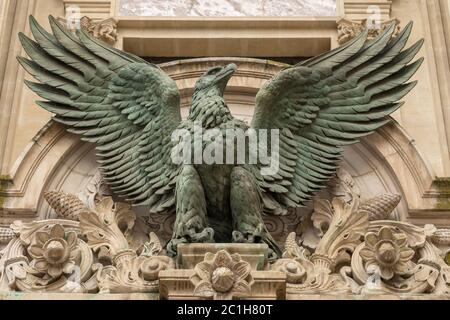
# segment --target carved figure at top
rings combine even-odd
[[[30,25],[35,41],[20,33],[20,39],[29,58],[19,57],[19,62],[38,82],[26,81],[27,86],[45,100],[36,104],[55,114],[54,120],[67,126],[68,131],[80,135],[82,139],[95,144],[100,169],[105,181],[116,195],[137,206],[148,206],[150,213],[177,211],[172,239],[166,248],[175,255],[178,243],[207,242],[266,242],[274,254],[280,256],[280,250],[264,225],[262,214],[283,215],[289,207],[302,207],[319,191],[325,187],[338,168],[345,146],[353,144],[390,121],[389,115],[402,105],[401,99],[417,84],[409,81],[424,59],[412,62],[422,45],[422,40],[404,50],[412,28],[411,22],[394,39],[395,24],[390,25],[375,39],[367,41],[367,30],[339,48],[284,69],[262,86],[256,97],[255,114],[249,126],[233,117],[224,98],[224,92],[230,79],[238,68],[235,64],[214,67],[205,72],[196,82],[188,117],[183,121],[180,114],[180,94],[175,82],[157,66],[136,56],[109,46],[94,38],[85,30],[78,30],[75,36],[50,16],[51,34],[44,29],[30,16]],[[246,132],[243,157],[238,132]],[[233,161],[217,161],[222,152]],[[230,156],[229,146],[235,147]],[[200,128],[201,140],[196,135]],[[229,132],[236,133],[230,140]],[[175,160],[180,153],[182,161]],[[266,152],[268,157],[258,157]],[[258,142],[252,146],[255,136]],[[200,151],[200,159],[195,159]]]

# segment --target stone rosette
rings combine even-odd
[[[55,224],[49,232],[43,231],[37,232],[33,243],[28,248],[28,253],[33,259],[31,262],[30,266],[40,272],[47,273],[50,277],[57,278],[63,274],[71,274],[78,258],[80,253],[77,246],[77,233],[72,231],[68,232],[65,231],[63,225]]]
[[[407,246],[407,238],[405,234],[399,233],[395,234],[389,227],[382,227],[378,233],[370,232],[365,235],[365,246],[361,249],[360,254],[365,262],[366,269],[368,273],[379,272],[382,279],[388,280],[392,279],[395,275],[404,275],[409,271],[408,264],[416,252]]]
[[[242,298],[251,296],[251,287],[253,283],[253,279],[251,275],[251,267],[249,263],[242,260],[239,254],[230,254],[224,250],[220,250],[215,254],[207,253],[203,262],[198,263],[194,268],[195,273],[190,280],[196,285],[193,294],[198,297],[209,298],[216,300],[229,300],[235,298]]]

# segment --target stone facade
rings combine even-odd
[[[450,41],[449,2],[442,0],[391,1],[353,0],[322,1],[323,6],[315,6],[316,1],[303,1],[304,7],[281,7],[279,12],[265,11],[262,4],[248,7],[245,0],[237,10],[234,1],[222,1],[221,11],[208,11],[208,1],[197,9],[189,5],[190,1],[174,1],[190,8],[184,11],[153,8],[149,11],[136,0],[5,0],[0,3],[0,190],[0,288],[4,299],[32,299],[56,294],[69,299],[92,298],[105,299],[211,298],[332,299],[337,297],[352,299],[430,299],[448,297],[448,265],[450,214],[450,113],[449,109]],[[27,17],[32,13],[45,27],[48,14],[69,20],[76,14],[85,17],[86,27],[95,36],[136,55],[174,60],[160,65],[177,83],[181,93],[182,114],[186,116],[195,80],[210,66],[232,62],[238,64],[238,71],[230,82],[226,97],[233,114],[248,121],[252,118],[256,90],[286,65],[272,60],[287,57],[310,57],[332,49],[359,34],[362,24],[379,23],[381,27],[394,20],[401,27],[411,20],[415,23],[410,43],[424,37],[425,44],[421,52],[426,62],[414,77],[420,83],[405,99],[406,105],[395,113],[393,122],[346,152],[340,176],[310,207],[282,218],[266,217],[266,223],[277,241],[284,245],[284,258],[275,262],[266,260],[264,248],[254,247],[212,246],[188,247],[180,261],[166,257],[163,247],[171,232],[173,216],[153,216],[153,221],[143,222],[140,217],[145,208],[130,208],[126,203],[115,203],[102,183],[95,160],[94,148],[49,119],[52,115],[35,106],[36,96],[22,84],[28,78],[15,60],[15,56],[24,55],[16,36],[19,32],[30,33]],[[348,197],[344,203],[332,192],[340,187]],[[229,262],[215,274],[217,259],[223,259]],[[97,230],[103,230],[107,238],[96,239]],[[203,275],[201,267],[210,268],[211,274]],[[60,259],[49,259],[51,251]],[[401,257],[390,261],[390,255]]]

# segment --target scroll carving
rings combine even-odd
[[[103,20],[99,21],[95,21],[87,16],[82,16],[79,22],[79,27],[84,29],[94,37],[103,41],[109,44],[114,44],[117,40],[117,22],[114,18],[110,18]],[[75,32],[74,26],[65,19],[63,18],[59,18],[58,21],[67,26],[71,31]]]

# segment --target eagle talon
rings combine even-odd
[[[251,232],[247,231],[243,232],[239,231],[233,231],[232,236],[232,241],[235,243],[265,243],[269,246],[268,253],[268,260],[271,261],[281,257],[281,252],[279,248],[276,243],[266,236],[264,238],[264,229],[262,224],[259,224],[255,229],[255,231]]]
[[[189,238],[191,243],[211,243],[215,242],[214,237],[214,230],[211,228],[205,228],[199,233],[197,233],[192,229],[189,230]]]
[[[263,242],[263,230],[264,228],[262,224],[259,224],[252,233],[252,231],[243,231],[245,232],[237,231],[233,231],[232,236],[233,242],[240,243],[259,243]]]
[[[239,231],[233,231],[232,234],[232,241],[235,243],[243,243],[247,242],[243,234]]]
[[[194,229],[188,229],[185,233],[185,235],[179,238],[172,238],[167,245],[166,248],[168,254],[173,257],[177,256],[178,252],[177,247],[179,244],[188,243],[215,243],[214,236],[214,230],[211,228],[205,228],[200,232],[198,232]]]

